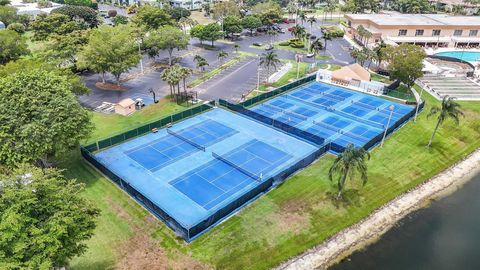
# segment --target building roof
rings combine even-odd
[[[368,70],[367,70],[357,63],[347,66],[345,66],[338,70],[332,72],[332,76],[334,79],[341,80],[349,80],[353,79],[358,80],[370,81],[370,74]]]
[[[120,107],[126,108],[135,104],[135,101],[129,98],[127,98],[122,100],[116,105],[122,106]]]
[[[480,16],[452,16],[444,14],[347,14],[346,17],[355,20],[366,20],[370,21],[375,24],[381,26],[400,26],[402,25],[423,26],[480,26]]]
[[[0,29],[5,29],[5,25],[1,20],[0,23]]]

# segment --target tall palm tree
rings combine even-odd
[[[363,44],[363,40],[364,34],[366,30],[363,26],[364,25],[358,25],[356,29],[357,36],[359,36],[359,41],[362,45]]]
[[[331,40],[332,38],[332,34],[329,32],[324,32],[322,36],[322,37],[324,41],[324,51],[326,54],[327,46],[327,41]]]
[[[307,21],[309,24],[310,22],[310,33],[312,33],[313,24],[318,21],[316,20],[315,16],[312,16],[308,18]]]
[[[291,34],[297,38],[299,38],[305,34],[306,32],[305,27],[296,25],[297,26],[291,27],[293,28],[291,32]]]
[[[317,63],[316,59],[316,55],[322,50],[323,50],[323,44],[320,39],[317,38],[315,41],[313,41],[310,47],[310,48],[314,55],[314,59],[315,65],[315,67]]]
[[[460,116],[465,116],[461,110],[461,105],[454,101],[454,98],[447,95],[443,98],[441,107],[440,108],[436,106],[432,107],[427,117],[430,117],[434,115],[438,114],[437,122],[431,137],[427,146],[430,147],[437,131],[439,127],[443,122],[449,118],[453,120],[456,125],[458,125]]]
[[[267,77],[266,81],[268,84],[268,80],[270,75],[270,68],[272,68],[272,66],[275,70],[280,63],[280,61],[278,55],[274,52],[276,51],[271,51],[267,53],[263,53],[260,57],[260,61],[259,64],[260,66],[264,66],[267,70]]]
[[[364,41],[363,45],[366,47],[368,45],[370,38],[374,35],[371,32],[365,29],[364,34],[365,41]]]
[[[301,21],[301,22],[302,27],[307,18],[304,12],[302,11],[301,11],[298,16]]]
[[[164,70],[161,75],[161,79],[167,83],[169,85],[170,89],[170,95],[171,97],[176,99],[175,94],[175,89],[176,81],[173,67],[169,67]]]
[[[238,50],[240,47],[240,45],[236,43],[234,45],[235,52],[238,54]]]
[[[222,52],[221,50],[218,54],[218,58],[220,61],[222,66],[223,64],[223,62],[226,57],[228,57],[228,53],[222,50]]]
[[[334,177],[338,174],[338,178],[337,182],[338,186],[338,190],[337,199],[341,198],[343,189],[345,186],[347,180],[355,177],[355,173],[359,172],[363,185],[368,181],[367,172],[367,168],[366,161],[370,159],[370,154],[365,149],[361,148],[356,148],[350,143],[346,148],[344,152],[339,154],[333,163],[328,173],[330,181],[333,181]]]
[[[183,87],[185,93],[186,91],[186,79],[193,73],[192,69],[185,67],[181,67],[180,72],[180,76],[183,82]]]
[[[385,61],[385,48],[387,48],[387,45],[382,39],[379,44],[373,48],[373,52],[375,56],[375,61],[376,59],[378,67],[380,70],[382,62],[384,59]]]

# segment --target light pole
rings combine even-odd
[[[298,80],[299,76],[299,62],[301,61],[302,57],[302,55],[301,54],[297,54],[296,53],[295,58],[297,65],[297,73],[296,77]]]
[[[257,91],[260,91],[259,87],[260,85],[260,71],[263,70],[259,67],[261,66],[258,66],[257,73]]]
[[[143,75],[144,71],[143,62],[143,57],[141,53],[141,40],[139,40],[137,41],[138,45],[138,48],[140,56],[140,64],[141,72]]]
[[[415,117],[414,118],[414,122],[416,122],[419,109],[419,106],[422,100],[422,95],[424,90],[422,86],[421,89],[420,95],[419,99],[419,102],[416,107]]]
[[[392,115],[393,115],[394,107],[395,109],[394,105],[392,105],[388,108],[391,110],[388,120],[387,125],[384,132],[381,144],[381,146],[379,147],[383,148],[384,143],[387,132],[387,130],[388,130]]]

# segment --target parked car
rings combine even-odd
[[[282,22],[286,24],[289,24],[290,23],[288,19],[283,19]]]
[[[290,32],[294,30],[293,29],[295,28],[292,27],[288,28],[289,33]]]
[[[289,23],[295,23],[295,19],[288,19]]]
[[[310,38],[311,39],[313,40],[317,38],[315,35],[311,35]]]
[[[274,49],[274,47],[270,44],[268,44],[265,48],[266,51],[269,51]]]
[[[268,30],[268,28],[264,26],[257,28],[257,32],[267,32]]]
[[[286,32],[285,29],[280,29],[280,33],[285,33]]]
[[[254,46],[258,46],[259,47],[263,45],[263,44],[258,42],[254,42],[253,45]]]
[[[310,58],[314,57],[314,54],[313,53],[310,53],[306,54],[307,59],[308,58]]]

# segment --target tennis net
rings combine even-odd
[[[224,157],[221,156],[213,152],[212,151],[212,156],[217,159],[233,167],[244,174],[260,182],[262,181],[262,176],[259,176],[244,169],[235,164]]]
[[[308,120],[308,117],[305,116],[295,112],[281,108],[271,104],[270,104],[265,103],[261,105],[267,107],[274,109],[272,110],[275,110],[281,112],[285,114],[290,115],[294,117],[299,118],[303,120]]]
[[[168,133],[188,143],[201,150],[205,152],[206,150],[205,146],[203,146],[189,139],[188,139],[181,135],[175,132],[170,129],[167,129],[167,133]]]

